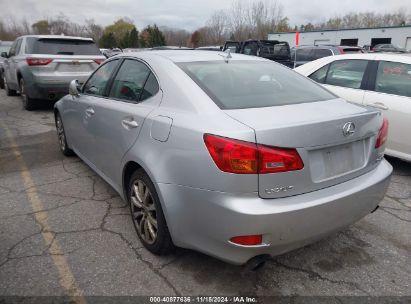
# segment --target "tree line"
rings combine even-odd
[[[27,34],[61,34],[87,37],[91,37],[103,48],[119,47],[124,48],[152,47],[166,45],[196,47],[206,45],[221,45],[227,40],[267,39],[269,32],[305,31],[390,26],[400,26],[411,24],[411,15],[404,11],[379,14],[374,12],[350,13],[341,16],[337,16],[315,23],[309,23],[298,25],[291,25],[289,19],[284,13],[283,5],[277,0],[261,0],[257,1],[245,0],[233,0],[231,7],[226,10],[217,10],[208,18],[203,26],[191,32],[184,29],[172,28],[164,26],[148,25],[139,32],[131,19],[127,18],[122,18],[105,27],[98,24],[92,19],[86,19],[83,25],[70,21],[63,13],[54,18],[43,19],[31,24],[26,20],[17,21],[11,18],[8,22],[0,20],[0,40],[13,40],[19,36]]]

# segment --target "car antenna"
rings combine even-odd
[[[218,54],[218,55],[223,57],[225,62],[227,63],[230,61],[228,60],[232,58],[231,54],[231,50],[229,49],[228,49],[223,53],[225,54]]]

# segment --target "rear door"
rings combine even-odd
[[[393,156],[411,160],[411,143],[409,133],[411,129],[411,64],[397,62],[383,61],[379,61],[377,71],[375,77],[375,82],[372,91],[366,91],[364,99],[364,104],[379,109],[383,112],[384,116],[388,118],[389,122],[389,134],[387,142],[387,153]]]
[[[90,127],[90,131],[95,139],[95,149],[100,152],[96,156],[96,166],[103,171],[106,176],[112,180],[117,180],[120,169],[120,165],[123,157],[135,142],[140,132],[147,115],[160,104],[162,96],[156,76],[144,62],[133,59],[125,59],[112,82],[108,98],[106,99],[95,100],[92,106],[95,111],[94,123]]]

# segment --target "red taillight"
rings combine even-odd
[[[284,172],[303,169],[304,165],[298,153],[295,149],[285,149],[265,146],[243,141],[227,138],[208,134],[204,134],[204,140],[207,148],[212,158],[219,169],[225,172],[241,174],[260,174]]]
[[[277,148],[258,145],[259,153],[259,174],[269,173],[273,173],[289,171],[298,170],[303,169],[304,165],[298,153],[295,149],[289,149]]]
[[[28,65],[31,66],[43,65],[47,65],[53,61],[53,59],[39,58],[27,58],[26,60]]]
[[[383,121],[382,127],[380,128],[375,146],[375,148],[379,148],[380,147],[386,142],[388,134],[388,128],[389,126],[388,119],[384,118]]]
[[[339,47],[337,47],[340,52],[340,54],[345,54],[345,52],[343,48]]]
[[[245,174],[257,174],[257,165],[258,153],[256,144],[243,141],[237,140],[206,134],[205,133],[204,138],[205,143],[210,154],[215,163],[220,170],[225,172]]]
[[[230,241],[233,243],[241,245],[249,246],[258,245],[262,244],[262,235],[249,235],[245,236],[238,236],[230,238]]]
[[[94,59],[94,63],[95,62],[100,65],[104,60],[105,59]]]

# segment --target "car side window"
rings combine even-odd
[[[114,80],[109,96],[113,98],[119,99],[132,102],[138,102],[143,92],[143,89],[146,82],[151,71],[146,65],[141,62],[136,60],[126,59],[123,63],[118,72]]]
[[[380,61],[378,67],[375,86],[375,91],[380,92],[397,95],[411,97],[411,65],[397,62]]]
[[[101,96],[105,96],[106,87],[111,77],[111,76],[118,64],[119,60],[113,60],[106,63],[99,68],[89,79],[86,83],[83,88],[83,93],[93,95]]]
[[[325,79],[326,79],[327,73],[329,66],[329,64],[327,64],[310,75],[309,74],[309,78],[310,78],[315,81],[319,83],[324,83]]]
[[[9,51],[9,52],[8,56],[10,57],[15,56],[16,50],[17,41],[18,40],[14,41]]]
[[[333,85],[338,86],[356,89],[360,89],[363,78],[368,62],[367,60],[357,60],[339,60],[332,62],[329,69],[325,80],[325,84]]]
[[[314,49],[313,52],[312,60],[314,60],[329,56],[333,55],[332,54],[332,51],[328,49]]]
[[[20,52],[20,48],[22,43],[22,39],[18,39],[20,40],[17,40],[15,52],[15,55],[18,55]]]
[[[147,99],[155,95],[159,90],[159,85],[153,73],[151,72],[144,86],[141,96],[140,101],[146,100]]]
[[[254,42],[248,42],[250,43],[246,43],[244,47],[244,54],[249,55],[257,56],[258,48],[258,44]]]

